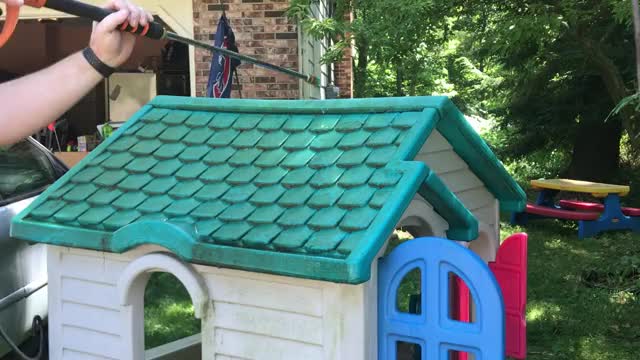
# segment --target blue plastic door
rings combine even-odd
[[[505,326],[503,302],[498,284],[487,265],[474,253],[450,240],[435,238],[419,238],[402,243],[387,256],[379,260],[378,296],[379,360],[397,360],[397,347],[399,342],[420,345],[421,360],[448,360],[449,351],[459,351],[474,354],[476,359],[492,360],[504,359],[505,349]],[[455,274],[466,283],[475,302],[475,322],[465,323],[450,319],[450,273]],[[417,267],[421,273],[419,314],[404,313],[399,311],[396,304],[398,289],[404,277]]]

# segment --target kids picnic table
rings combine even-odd
[[[523,224],[529,219],[540,218],[554,218],[568,220],[575,220],[579,222],[579,231],[578,235],[580,239],[594,236],[603,231],[618,230],[631,230],[635,232],[640,232],[640,209],[621,207],[619,198],[627,195],[630,190],[629,186],[599,183],[567,179],[549,179],[545,180],[531,180],[532,188],[540,190],[535,204],[527,204],[525,212],[513,214],[512,223]],[[569,200],[560,200],[556,205],[555,198],[559,191],[583,193],[590,194],[597,198],[603,198],[603,203],[593,203]]]

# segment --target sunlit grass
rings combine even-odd
[[[563,359],[606,360],[610,359],[625,360],[637,359],[640,352],[640,281],[634,277],[636,266],[640,266],[640,236],[629,232],[609,233],[590,239],[578,240],[575,223],[546,220],[532,222],[526,227],[516,227],[503,224],[502,231],[503,238],[513,233],[523,231],[529,234],[528,306],[527,311],[529,360]]]
[[[556,321],[561,319],[562,313],[562,309],[557,304],[542,302],[534,302],[528,304],[528,309],[526,317],[528,323],[539,321],[551,320]]]
[[[200,332],[200,321],[194,317],[194,311],[192,303],[187,291],[181,283],[174,276],[164,273],[154,273],[151,278],[147,286],[145,293],[145,346],[147,349],[159,346]]]

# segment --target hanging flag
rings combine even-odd
[[[229,98],[231,93],[232,76],[236,69],[240,64],[240,60],[234,59],[219,53],[213,53],[207,90],[207,96],[217,98]],[[235,52],[239,52],[235,40],[235,36],[224,13],[219,20],[214,41],[214,46],[228,49]]]

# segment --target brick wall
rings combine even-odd
[[[352,48],[346,48],[343,53],[343,59],[334,65],[334,72],[335,84],[339,89],[340,93],[339,96],[341,98],[351,98],[353,95],[352,90],[353,86],[352,79]]]
[[[224,0],[221,5],[220,0],[193,0],[194,16],[194,33],[196,39],[213,43],[214,36],[223,5],[235,34],[240,53],[291,69],[298,69],[298,38],[296,25],[288,21],[284,13],[288,5],[288,0]],[[242,64],[239,69],[240,86],[235,85],[232,94],[233,99],[239,97],[237,89],[240,89],[244,98],[293,99],[299,98],[299,80],[295,78],[249,64]],[[211,56],[208,52],[197,49],[195,57],[196,69],[196,96],[205,96],[211,60]]]
[[[344,49],[342,60],[334,64],[334,79],[335,84],[340,90],[340,98],[349,98],[353,97],[353,76],[352,78],[353,71],[352,52],[352,48],[351,47]],[[350,22],[353,20],[351,12],[344,15],[344,21]]]

